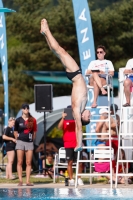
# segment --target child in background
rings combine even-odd
[[[53,172],[54,168],[53,170],[54,161],[53,156],[52,154],[48,154],[46,157],[46,167],[45,164],[45,159],[43,159],[43,168],[49,169],[48,173],[49,171],[49,175],[50,173],[52,176]],[[50,172],[50,170],[51,170],[51,171]],[[46,172],[46,174],[47,174],[47,173]]]

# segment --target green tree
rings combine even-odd
[[[94,10],[99,9],[103,10],[107,7],[110,6],[115,3],[121,2],[124,0],[101,0],[103,1],[95,0],[88,0],[89,5],[91,6],[91,10]]]
[[[5,6],[17,10],[17,13],[6,14],[7,33],[8,45],[9,80],[9,98],[10,108],[18,111],[22,103],[26,102],[30,103],[34,102],[34,84],[38,83],[31,77],[22,72],[26,70],[55,71],[62,71],[63,67],[60,61],[49,50],[43,35],[40,34],[40,22],[42,18],[46,18],[49,23],[51,31],[59,43],[68,51],[78,64],[80,64],[79,59],[77,40],[75,26],[72,3],[72,0],[63,1],[65,0],[24,0],[18,0],[10,1],[4,0]],[[132,57],[133,35],[133,25],[132,21],[133,15],[133,0],[121,0],[113,1],[105,0],[101,1],[95,0],[89,0],[92,21],[95,45],[103,44],[107,49],[107,59],[111,60],[117,71],[120,67],[124,67],[128,59]],[[65,95],[71,95],[71,85],[54,84],[54,96]],[[3,105],[3,96],[1,94],[0,104],[1,108]],[[3,95],[3,88],[0,86],[0,91]],[[2,77],[0,74],[0,81],[2,84]]]
[[[133,25],[132,21],[133,15],[132,8],[133,10],[133,1],[131,0],[129,4],[125,1],[124,0],[122,4],[116,4],[111,7],[106,8],[103,12],[99,9],[91,13],[92,15],[92,21],[94,34],[95,44],[96,46],[100,44],[102,44],[106,46],[107,50],[107,58],[111,60],[112,60],[116,70],[117,70],[121,67],[125,67],[125,65],[128,59],[132,57],[132,49],[131,51],[133,44],[133,34],[132,29],[133,31]]]
[[[34,84],[36,83],[33,78],[26,75],[22,72],[26,70],[33,70],[52,71],[50,70],[62,71],[63,67],[59,60],[52,54],[47,45],[45,41],[44,36],[40,34],[40,23],[41,19],[47,16],[50,26],[54,35],[60,43],[68,52],[72,54],[79,63],[78,52],[75,27],[72,6],[71,1],[66,1],[60,0],[55,7],[56,1],[46,0],[48,1],[38,0],[40,1],[32,0],[25,0],[27,1],[19,0],[14,0],[13,6],[18,8],[17,13],[8,14],[6,18],[7,24],[8,53],[9,75],[9,99],[11,108],[18,110],[23,102],[27,102],[30,103],[34,102]],[[54,96],[60,95],[64,95],[64,89],[67,95],[71,95],[71,85],[58,85],[56,84],[54,88]]]

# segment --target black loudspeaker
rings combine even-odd
[[[34,95],[35,99],[34,99],[35,101],[35,110],[39,112],[42,112],[49,111],[49,112],[53,110],[53,88],[52,84],[36,84],[38,85],[34,85],[34,91],[35,97]]]

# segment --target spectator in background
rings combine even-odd
[[[129,107],[130,105],[130,96],[131,94],[130,89],[133,85],[133,57],[131,60],[130,58],[127,62],[124,72],[124,74],[128,75],[127,76],[126,81],[125,79],[123,86],[124,84],[124,91],[126,99],[126,103],[122,106],[125,107]]]
[[[113,117],[115,113],[116,113],[116,126],[111,128],[111,134],[113,135],[111,135],[113,139],[111,140],[113,149],[114,149],[114,154],[116,154],[118,149],[118,137],[120,122],[120,118],[118,114],[117,115],[118,107],[116,104],[114,104],[114,109],[113,109],[113,104],[111,104],[110,109],[112,117],[115,119],[114,117]],[[114,110],[115,109],[115,112],[114,114]],[[107,143],[106,143],[107,145],[109,144]]]
[[[97,106],[97,100],[100,90],[104,96],[107,92],[104,88],[103,86],[107,84],[106,81],[106,69],[108,69],[109,75],[113,76],[114,74],[114,68],[112,62],[109,60],[107,60],[104,58],[106,54],[106,50],[104,46],[100,45],[97,48],[96,52],[97,56],[98,59],[90,62],[89,67],[88,65],[88,69],[86,73],[86,74],[91,74],[89,84],[94,87],[94,99],[93,103],[91,107],[94,108],[98,107]],[[93,71],[94,70],[99,70],[99,72]]]
[[[58,125],[58,128],[62,130],[63,130],[63,139],[64,145],[66,152],[66,159],[68,163],[68,167],[67,167],[69,178],[69,184],[70,186],[74,186],[75,184],[75,182],[73,178],[73,171],[72,166],[75,160],[76,162],[77,158],[77,152],[74,151],[74,149],[76,146],[76,140],[75,125],[75,121],[73,120],[65,120],[65,118],[67,115],[67,113],[62,113],[62,117]],[[84,184],[81,178],[79,176],[78,178],[78,185],[84,185]],[[79,166],[79,173],[83,172],[82,171],[82,163],[80,163]],[[69,105],[68,107],[70,107]]]
[[[55,145],[51,142],[49,137],[47,137],[46,140],[46,169],[47,167],[47,163],[51,162],[52,159],[53,161],[53,155],[56,153],[58,153],[58,150]],[[42,143],[37,147],[36,151],[37,153],[41,153],[40,159],[42,160],[42,167],[45,168],[45,157],[44,150],[45,152],[45,147],[44,143]],[[44,171],[43,173],[45,174]]]
[[[8,121],[8,125],[4,130],[3,136],[2,136],[4,141],[6,144],[6,146],[5,146],[8,162],[6,168],[6,178],[9,179],[7,178],[11,179],[15,179],[14,178],[12,174],[12,167],[15,156],[15,152],[16,140],[14,136],[14,129],[15,119],[14,117],[10,117]]]
[[[51,142],[50,137],[46,137],[46,154],[50,154],[48,153],[53,154],[58,153],[58,150],[55,145]],[[44,158],[44,153],[45,147],[44,149],[45,145],[44,147],[44,142],[42,143],[37,147],[36,152],[41,152],[42,155],[43,153],[42,158]]]
[[[107,109],[103,108],[104,109],[100,109],[99,112],[100,116],[100,120],[104,120],[102,121],[97,122],[96,127],[96,133],[101,133],[101,135],[98,135],[97,138],[96,143],[95,141],[96,146],[103,146],[103,149],[105,149],[104,146],[109,146],[109,142],[108,138],[109,136],[108,134],[106,135],[102,135],[102,133],[107,133],[109,132],[109,122],[107,121],[103,121],[106,120],[108,118],[109,112]],[[111,141],[112,145],[111,143],[113,150],[114,148],[114,154],[116,155],[118,148],[118,140],[117,129],[116,127],[118,123],[119,126],[119,117],[118,119],[119,115],[117,118],[117,123],[116,123],[115,119],[111,116],[110,117],[110,126],[111,124],[110,131],[111,137],[112,137]],[[111,104],[110,111],[111,109],[111,114],[113,114],[112,110],[112,106]],[[117,106],[116,108],[118,108]],[[119,127],[118,125],[118,129]]]
[[[102,121],[97,122],[96,127],[96,133],[101,133],[102,134],[100,135],[97,136],[98,138],[96,142],[96,146],[108,146],[109,144],[109,139],[108,141],[109,134],[105,135],[102,135],[103,132],[104,133],[108,133],[109,131],[109,123],[108,121],[104,121],[104,120],[107,120],[109,113],[109,111],[107,109],[103,108],[102,109],[101,108],[99,112],[100,116],[100,120],[103,120],[103,121]],[[110,115],[110,132],[111,136],[115,136],[113,137],[117,136],[116,129],[116,123],[115,119],[111,116]],[[116,151],[117,151],[117,149],[113,149]],[[118,140],[117,143],[118,144]],[[118,145],[116,146],[118,147]]]
[[[37,127],[36,120],[34,117],[32,117],[29,111],[29,105],[26,103],[24,103],[21,108],[22,108],[22,116],[16,119],[15,123],[14,132],[15,137],[17,141],[16,147],[17,155],[17,168],[19,180],[19,182],[18,186],[22,186],[23,185],[22,176],[22,166],[24,158],[24,154],[25,152],[26,160],[26,185],[29,186],[33,186],[32,182],[31,184],[30,182],[31,164],[32,160],[33,152],[34,147],[33,142],[36,136]]]
[[[54,169],[53,168],[54,162],[53,155],[49,153],[48,155],[47,153],[46,160],[46,167],[45,165],[45,161],[44,163],[44,167],[42,168],[47,168],[49,170],[48,173],[49,175],[49,172],[52,176],[53,172]],[[50,172],[50,170],[51,170],[51,171]]]

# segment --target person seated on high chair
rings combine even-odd
[[[130,96],[131,94],[130,89],[133,85],[133,59],[129,59],[127,62],[124,72],[124,74],[128,75],[127,76],[126,80],[124,82],[123,87],[124,85],[124,90],[126,101],[126,103],[122,106],[125,107],[129,107],[130,105]]]
[[[90,76],[89,85],[94,87],[94,99],[93,103],[91,107],[94,108],[98,107],[97,106],[97,100],[100,90],[102,94],[102,95],[106,95],[107,93],[103,86],[106,85],[107,85],[106,80],[106,70],[107,70],[109,75],[112,76],[114,75],[114,68],[112,62],[109,60],[107,60],[104,58],[106,54],[106,50],[104,46],[100,45],[97,48],[96,52],[97,56],[98,59],[90,62],[89,66],[88,67],[88,71],[87,69],[86,75],[90,75],[88,74],[92,75]]]

